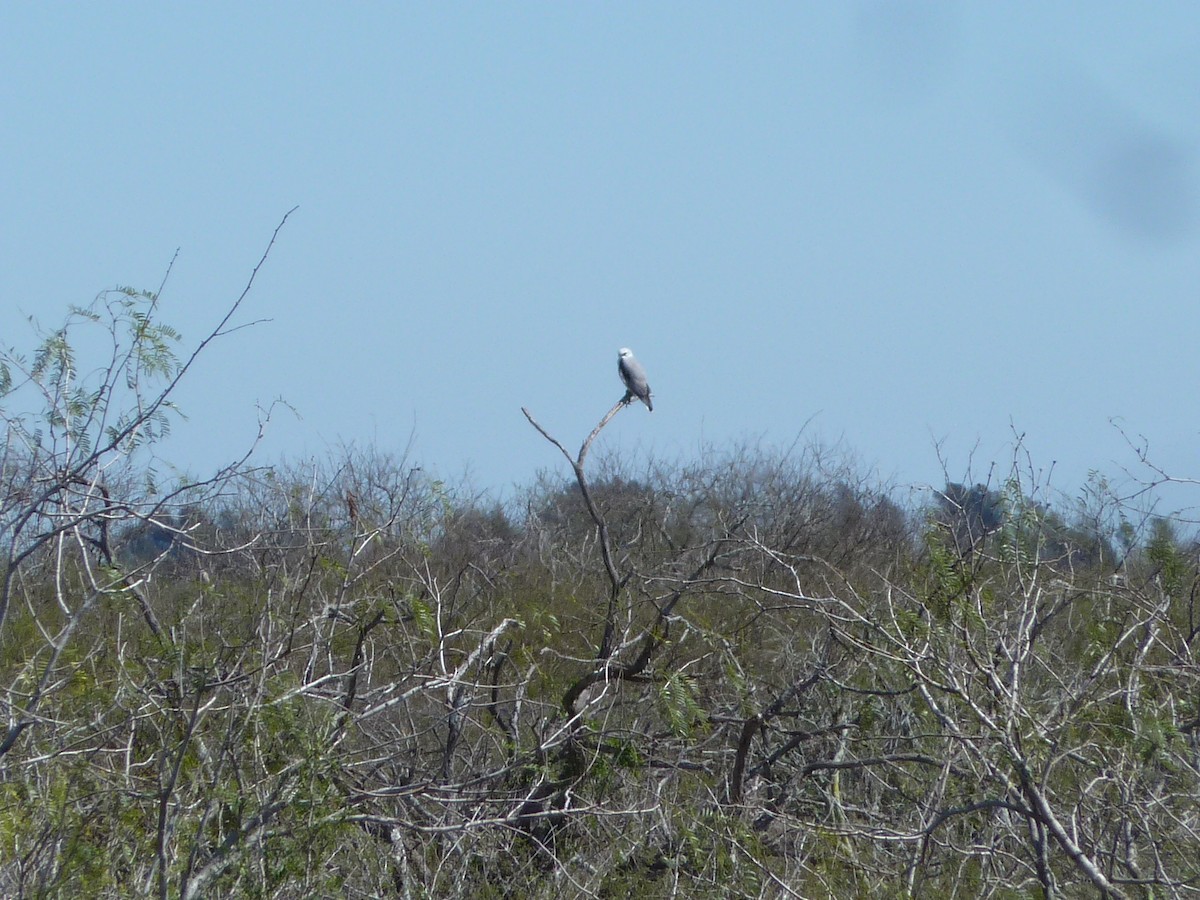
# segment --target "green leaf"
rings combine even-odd
[[[695,679],[681,672],[674,672],[665,680],[660,689],[660,701],[667,716],[669,725],[673,733],[681,737],[689,734],[695,724],[704,717],[697,699],[697,690]]]
[[[409,596],[408,600],[410,612],[417,627],[427,638],[433,639],[436,635],[435,620],[431,608],[419,598]]]

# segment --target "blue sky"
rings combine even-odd
[[[5,4],[0,10],[0,341],[29,347],[22,312],[50,322],[114,284],[156,288],[177,248],[181,251],[163,298],[163,317],[197,341],[237,296],[281,216],[298,204],[240,318],[271,320],[231,335],[205,356],[178,398],[188,415],[161,454],[197,474],[235,455],[255,434],[256,406],[283,396],[301,416],[276,416],[259,459],[323,454],[341,442],[404,449],[442,476],[501,491],[562,463],[519,413],[522,405],[573,448],[620,395],[615,351],[630,345],[648,369],[656,410],[628,409],[604,433],[608,447],[673,459],[749,438],[787,447],[799,436],[837,442],[901,485],[943,482],[938,446],[954,477],[1011,459],[1014,429],[1060,488],[1073,493],[1093,468],[1115,473],[1136,462],[1109,419],[1146,438],[1156,460],[1179,475],[1200,476],[1196,458],[1200,267],[1200,18],[1193,4],[1045,3],[859,3],[704,4]]]

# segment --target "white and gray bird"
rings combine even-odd
[[[634,397],[641,400],[647,407],[649,411],[653,410],[650,388],[647,381],[645,370],[633,355],[631,350],[627,348],[621,348],[619,352],[618,369],[620,376],[628,391],[625,402],[631,402]]]

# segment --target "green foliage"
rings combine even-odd
[[[1182,590],[1185,580],[1190,573],[1189,564],[1177,540],[1174,527],[1169,520],[1159,517],[1152,520],[1150,537],[1146,546],[1146,557],[1156,568],[1164,592],[1169,595],[1176,595]]]
[[[682,672],[671,672],[659,687],[659,699],[665,713],[668,725],[673,733],[681,737],[689,735],[695,726],[703,721],[704,713],[698,701],[698,689],[694,678]]]
[[[154,294],[121,288],[102,294],[91,308],[72,307],[64,325],[46,332],[33,323],[39,339],[29,363],[13,349],[0,355],[0,396],[19,407],[2,411],[9,425],[35,446],[64,439],[70,441],[73,457],[78,460],[96,450],[126,452],[156,441],[170,432],[170,413],[179,413],[167,395],[151,393],[169,384],[181,369],[174,347],[181,338],[173,328],[156,320],[157,298]],[[32,391],[42,406],[40,417],[49,430],[45,433],[24,427],[20,400],[14,397],[12,369],[25,374],[24,386]],[[96,369],[78,369],[76,346],[95,341],[94,331],[105,335],[114,349],[109,363]]]
[[[973,582],[975,575],[953,548],[945,543],[936,529],[928,528],[923,535],[926,550],[924,559],[917,563],[915,574],[922,588],[921,594],[926,607],[937,619],[944,620],[950,617],[953,608],[965,597]],[[909,626],[915,625],[909,614],[903,621]]]
[[[420,598],[411,595],[408,599],[408,607],[414,623],[419,633],[430,640],[436,639],[436,622],[432,608]]]

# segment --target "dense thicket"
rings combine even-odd
[[[1197,548],[1163,520],[1142,520],[1096,484],[1085,502],[1064,505],[1018,471],[991,488],[953,484],[913,506],[817,447],[780,454],[753,447],[714,450],[688,462],[634,464],[596,450],[502,504],[432,480],[403,456],[353,448],[329,460],[269,468],[232,467],[201,483],[159,484],[147,455],[180,372],[150,295],[107,294],[84,318],[113,338],[111,362],[78,376],[67,329],[48,335],[29,362],[7,356],[2,387],[10,399],[31,388],[47,409],[22,417],[9,399],[0,467],[0,710],[0,893],[13,896],[830,897],[1188,896],[1200,892],[1200,696]],[[530,428],[530,459],[544,458],[544,438]]]

